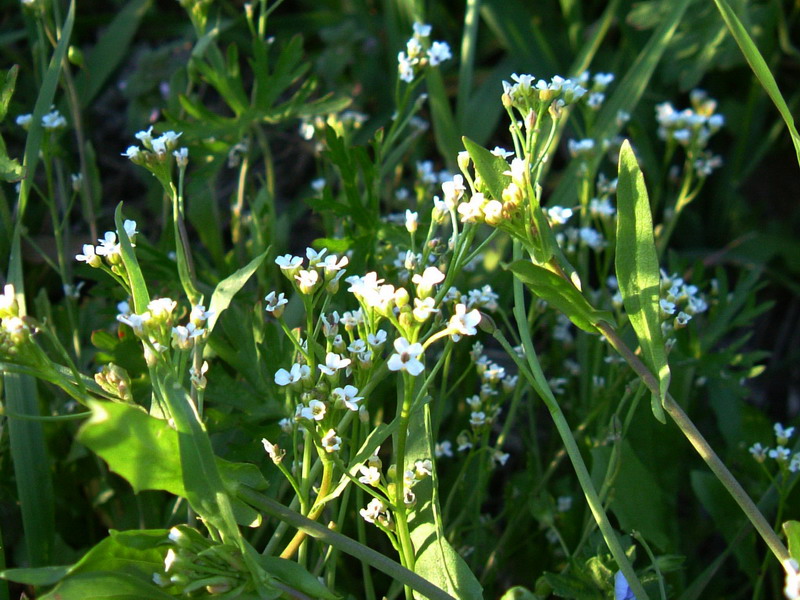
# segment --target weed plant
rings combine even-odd
[[[721,249],[675,242],[719,223],[698,225],[711,190],[734,189],[743,171],[781,144],[785,126],[800,156],[791,112],[772,73],[797,53],[789,39],[798,9],[784,4],[686,0],[537,3],[468,0],[465,6],[422,2],[293,3],[129,0],[106,5],[27,0],[6,9],[0,98],[1,260],[8,265],[0,305],[2,564],[0,597],[291,599],[595,599],[800,598],[800,524],[795,520],[800,457],[790,413],[769,411],[749,400],[767,357],[748,341],[770,303],[760,300],[763,271]],[[749,91],[714,84],[730,66],[749,83]]]

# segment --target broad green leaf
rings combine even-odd
[[[800,135],[797,130],[791,113],[769,68],[755,44],[742,23],[726,0],[714,0],[727,26],[740,48],[745,58],[764,89],[772,100],[787,126],[795,149],[798,162],[800,165]]]
[[[117,206],[115,213],[115,224],[120,244],[120,252],[127,274],[136,313],[140,314],[145,312],[150,301],[149,293],[131,242],[123,226],[122,209],[122,201]]]
[[[570,282],[543,267],[534,264],[526,260],[519,260],[506,267],[519,279],[530,288],[535,295],[544,300],[553,308],[563,313],[579,328],[590,333],[597,333],[596,325],[601,322],[614,323],[611,313],[593,308],[577,288]]]
[[[783,523],[782,527],[787,539],[789,552],[793,559],[800,561],[800,521],[791,520],[793,521],[787,521]]]
[[[212,295],[209,307],[209,310],[213,312],[207,323],[207,328],[210,333],[213,329],[221,313],[227,309],[236,293],[238,293],[261,264],[269,252],[269,247],[262,254],[256,257],[245,266],[235,272],[219,283],[216,287]]]
[[[474,164],[476,173],[480,176],[490,193],[492,198],[502,202],[502,195],[503,191],[511,181],[510,176],[503,174],[510,169],[505,159],[495,155],[475,142],[466,137],[462,137],[463,144]]]
[[[616,236],[615,269],[626,312],[640,344],[645,362],[652,372],[658,377],[660,397],[652,396],[651,405],[654,416],[664,424],[665,418],[662,403],[667,394],[670,378],[670,372],[661,328],[659,300],[660,279],[658,258],[654,240],[652,219],[649,200],[643,176],[629,142],[625,140],[620,152],[617,194],[618,212]]]
[[[96,95],[123,60],[129,58],[129,49],[130,43],[144,15],[152,4],[152,0],[133,0],[124,4],[110,24],[104,30],[97,43],[88,54],[85,65],[76,78],[75,82],[82,107],[86,107]]]
[[[139,578],[150,583],[152,574],[163,569],[164,560],[169,546],[165,542],[169,533],[167,529],[152,530],[110,531],[110,535],[102,540],[92,548],[73,566],[69,570],[69,575],[102,571],[107,571]]]
[[[163,420],[151,416],[137,406],[118,403],[90,401],[89,405],[93,414],[77,434],[78,440],[104,459],[109,465],[110,469],[126,479],[137,493],[144,490],[163,490],[178,496],[187,497],[180,457],[179,434]],[[217,457],[216,462],[225,488],[233,498],[234,512],[238,523],[249,526],[258,520],[258,515],[242,503],[236,501],[235,494],[241,485],[262,491],[268,484],[255,465],[229,462]]]
[[[296,562],[278,557],[259,555],[258,560],[261,567],[277,579],[302,592],[312,598],[324,600],[335,600],[340,597],[330,590],[305,568]]]
[[[620,111],[632,113],[647,88],[654,71],[692,0],[675,0],[659,26],[639,53],[630,68],[611,94],[598,115],[592,133],[593,139],[612,139],[618,132],[617,116]],[[586,167],[579,161],[572,161],[564,173],[558,186],[549,201],[549,205],[569,206],[574,204],[574,199],[577,195],[577,186],[581,178],[578,171]],[[602,157],[597,156],[595,165],[599,163]]]
[[[66,566],[45,566],[47,567],[29,568],[20,568],[8,569],[0,572],[0,578],[10,581],[26,585],[39,586],[47,586],[55,584],[62,579],[68,574],[70,567]]]
[[[123,573],[105,572],[100,571],[81,574],[67,578],[48,593],[40,597],[40,600],[139,600],[145,598],[152,600],[173,600],[173,596],[166,594],[153,584]]]
[[[669,549],[670,541],[668,525],[670,516],[662,490],[657,479],[642,461],[627,441],[623,440],[618,468],[614,481],[610,508],[619,521],[620,529],[624,531],[638,530],[651,543],[656,545],[662,551]],[[611,453],[610,446],[602,446],[592,450],[593,463],[592,468],[593,476],[598,474],[601,478],[605,473]]]

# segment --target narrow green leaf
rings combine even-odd
[[[645,362],[659,380],[660,397],[652,396],[651,407],[655,417],[661,422],[666,422],[662,406],[670,382],[670,372],[660,323],[659,298],[660,279],[658,258],[655,245],[649,199],[645,185],[644,178],[629,142],[625,140],[620,152],[617,194],[618,212],[616,238],[615,269],[626,312],[639,341]]]
[[[670,6],[669,12],[665,16],[644,47],[638,54],[636,59],[600,111],[592,131],[593,137],[598,140],[612,139],[618,132],[617,116],[620,110],[631,114],[647,88],[654,71],[692,0],[676,0]],[[568,206],[574,203],[574,199],[577,195],[577,185],[581,179],[577,171],[585,167],[580,161],[572,161],[563,175],[559,184],[549,201],[550,206],[557,205]],[[595,159],[598,163],[602,156]]]
[[[455,165],[458,153],[461,149],[459,142],[460,133],[457,126],[440,70],[435,67],[427,70],[426,79],[428,90],[434,136],[438,150],[449,166]]]
[[[466,137],[462,137],[463,144],[474,164],[476,173],[480,176],[491,195],[494,200],[502,201],[502,192],[511,181],[510,176],[503,174],[510,169],[505,159],[495,155],[475,142]]]
[[[151,600],[171,600],[175,598],[162,591],[152,583],[145,582],[138,578],[121,573],[105,572],[100,571],[82,574],[67,578],[51,591],[40,598],[40,600],[140,600],[144,598]]]
[[[8,106],[14,91],[17,77],[19,69],[19,65],[14,65],[5,73],[0,73],[0,122],[4,119],[7,113]]]
[[[140,267],[129,238],[124,228],[121,209],[122,207],[122,201],[117,206],[115,213],[115,223],[120,243],[121,252],[121,256],[126,269],[134,303],[134,308],[136,313],[140,314],[145,312],[150,301],[149,293]]]
[[[48,567],[30,568],[22,568],[8,569],[0,572],[0,578],[10,581],[26,585],[39,586],[46,586],[53,585],[65,577],[68,573],[70,567],[66,566],[46,566]]]
[[[129,49],[130,43],[144,15],[152,4],[152,0],[133,0],[124,4],[122,8],[111,22],[104,30],[97,43],[88,54],[84,68],[78,75],[75,82],[79,97],[81,106],[86,107],[101,89],[123,60],[129,57]]]
[[[579,328],[590,333],[597,333],[596,325],[601,322],[614,323],[611,313],[593,308],[577,288],[571,283],[549,270],[525,260],[519,260],[505,267],[530,288],[534,295],[546,301],[550,306],[563,313]]]
[[[726,0],[714,0],[717,7],[730,32],[739,46],[745,58],[764,89],[776,107],[787,126],[795,149],[798,162],[800,165],[800,135],[797,130],[791,112],[782,95],[775,79],[753,40],[734,11]]]
[[[787,521],[783,523],[782,527],[787,539],[789,552],[793,559],[800,561],[800,521],[791,520],[793,521]]]
[[[213,314],[209,319],[207,325],[208,332],[211,332],[215,326],[221,313],[227,309],[236,293],[242,288],[264,260],[271,249],[267,248],[262,254],[256,257],[245,266],[235,272],[219,283],[216,287],[211,298],[209,309]]]

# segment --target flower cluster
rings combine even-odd
[[[659,304],[662,320],[662,331],[666,336],[675,329],[679,329],[686,326],[693,317],[708,310],[708,304],[696,286],[687,283],[676,274],[668,275],[662,269],[660,286],[661,294]]]
[[[163,571],[154,573],[153,578],[154,583],[161,587],[177,586],[185,596],[201,590],[210,595],[230,593],[237,596],[249,590],[255,589],[251,576],[247,570],[243,568],[244,563],[238,548],[232,545],[215,543],[203,536],[194,529],[187,526],[177,526],[170,530],[167,541],[170,545],[165,557]]]
[[[711,136],[722,128],[725,122],[723,115],[715,113],[717,106],[716,100],[709,98],[705,91],[697,89],[690,93],[691,108],[677,110],[669,101],[656,105],[656,119],[659,125],[658,134],[660,138],[684,147],[691,162],[691,166],[700,177],[706,177],[722,165],[722,158],[705,150]]]
[[[592,78],[589,72],[585,72],[575,79],[566,78],[559,76],[554,76],[549,81],[526,74],[511,74],[512,83],[503,80],[504,104],[518,109],[523,115],[532,110],[534,113],[553,104],[558,108],[563,108],[584,98],[588,107],[598,109],[602,104],[605,98],[604,92],[614,78],[613,74],[597,73]]]
[[[795,427],[789,427],[785,428],[781,423],[775,423],[773,427],[776,440],[776,448],[766,447],[759,443],[755,443],[749,448],[749,452],[757,462],[764,463],[767,458],[774,459],[779,465],[781,469],[788,469],[789,472],[796,473],[800,470],[800,453],[794,453],[787,447],[789,440],[794,435]]]
[[[434,67],[452,58],[450,47],[445,41],[429,41],[432,26],[416,22],[413,26],[414,35],[406,42],[406,50],[398,53],[398,70],[400,79],[407,83],[412,83],[416,76],[428,66]]]
[[[275,263],[280,267],[282,273],[291,281],[294,288],[302,294],[311,295],[323,288],[331,294],[338,292],[339,282],[345,272],[344,268],[350,260],[345,256],[340,258],[336,255],[327,253],[327,249],[323,248],[319,251],[307,247],[306,252],[307,263],[305,266],[303,257],[286,254],[275,259]],[[278,318],[282,312],[282,306],[287,303],[283,294],[277,296],[273,292],[266,297],[268,311]]]
[[[106,267],[116,274],[121,274],[123,267],[121,252],[121,247],[118,237],[118,232],[114,231],[107,231],[102,238],[99,239],[99,244],[95,246],[91,244],[84,244],[82,253],[76,255],[75,259],[80,262],[84,262],[90,266],[96,268]],[[138,234],[136,222],[132,220],[125,220],[123,224],[123,228],[132,246],[135,246],[136,235]]]
[[[53,107],[52,106],[50,112],[42,116],[41,123],[42,127],[47,131],[53,131],[67,127],[67,122],[65,118],[58,110]],[[33,116],[32,114],[22,114],[17,117],[15,121],[17,125],[22,127],[26,130],[29,129]]]

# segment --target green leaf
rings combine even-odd
[[[556,596],[569,599],[578,600],[601,600],[605,597],[595,586],[581,578],[574,576],[568,576],[547,572],[542,576],[545,580],[552,588]]]
[[[46,586],[53,585],[62,579],[68,574],[70,567],[66,566],[46,566],[48,567],[30,568],[24,568],[8,569],[0,572],[0,578],[25,585],[40,586]]]
[[[573,284],[545,268],[534,264],[526,260],[519,260],[506,267],[519,279],[529,287],[536,296],[544,300],[553,308],[563,313],[579,328],[590,333],[597,333],[596,325],[602,321],[614,325],[613,316],[607,311],[603,311],[593,308],[582,294]]]
[[[772,100],[786,124],[791,136],[799,165],[800,163],[800,135],[796,129],[792,115],[769,68],[755,44],[742,23],[726,0],[714,0],[729,30],[739,46],[745,58],[764,89]]]
[[[154,530],[110,531],[109,537],[103,539],[86,553],[69,571],[69,575],[102,571],[108,571],[140,578],[148,582],[152,581],[152,573],[163,570],[163,564],[169,545],[165,544],[169,531],[165,529]]]
[[[92,411],[92,416],[78,432],[77,439],[105,460],[112,471],[126,479],[137,493],[144,490],[163,490],[178,496],[187,497],[180,455],[179,435],[166,421],[151,416],[138,406],[118,403],[91,401],[87,403]],[[245,505],[235,501],[235,496],[241,485],[261,491],[268,486],[260,471],[255,465],[229,462],[216,456],[217,466],[225,488],[234,498],[234,511],[238,524],[251,526],[259,517]]]
[[[105,28],[97,43],[88,54],[84,68],[78,75],[75,82],[82,107],[86,107],[102,88],[105,83],[124,59],[129,58],[129,49],[130,43],[144,15],[152,4],[152,0],[133,0],[124,4],[110,24]]]
[[[460,150],[459,137],[460,133],[456,123],[441,73],[438,68],[427,69],[426,77],[434,136],[440,155],[445,158],[448,165],[453,165]]]
[[[123,202],[119,202],[115,211],[115,224],[120,243],[120,249],[121,255],[127,274],[136,313],[140,314],[145,312],[150,301],[149,293],[140,267],[129,238],[124,228],[121,209]]]
[[[256,257],[249,263],[232,274],[218,284],[213,292],[210,303],[209,309],[214,314],[208,319],[207,328],[210,333],[213,329],[221,313],[227,309],[236,293],[241,289],[265,259],[270,249],[268,248],[262,254]]]
[[[476,173],[480,176],[490,193],[492,198],[498,201],[502,201],[502,195],[503,191],[511,181],[510,176],[503,174],[509,170],[509,166],[505,159],[495,155],[475,142],[466,137],[462,137],[463,144],[474,164]]]
[[[7,113],[9,103],[13,94],[19,69],[19,65],[14,65],[5,73],[0,73],[0,122],[4,119]]]
[[[103,572],[91,572],[67,578],[46,595],[40,597],[40,600],[140,600],[144,598],[151,600],[173,600],[173,596],[166,594],[153,584],[123,573]]]
[[[626,139],[620,151],[617,193],[618,211],[616,238],[615,269],[626,312],[639,341],[646,364],[658,378],[660,397],[652,396],[651,405],[654,416],[664,424],[665,418],[662,403],[667,394],[670,378],[670,372],[660,322],[659,292],[660,286],[659,264],[655,245],[649,199],[643,176],[630,144]]]
[[[783,523],[782,527],[787,539],[789,552],[793,559],[800,561],[800,521],[793,521],[787,521]]]
[[[259,555],[258,562],[263,569],[279,580],[295,589],[300,591],[313,598],[324,600],[335,600],[339,597],[330,590],[305,568],[296,562],[278,557]]]

